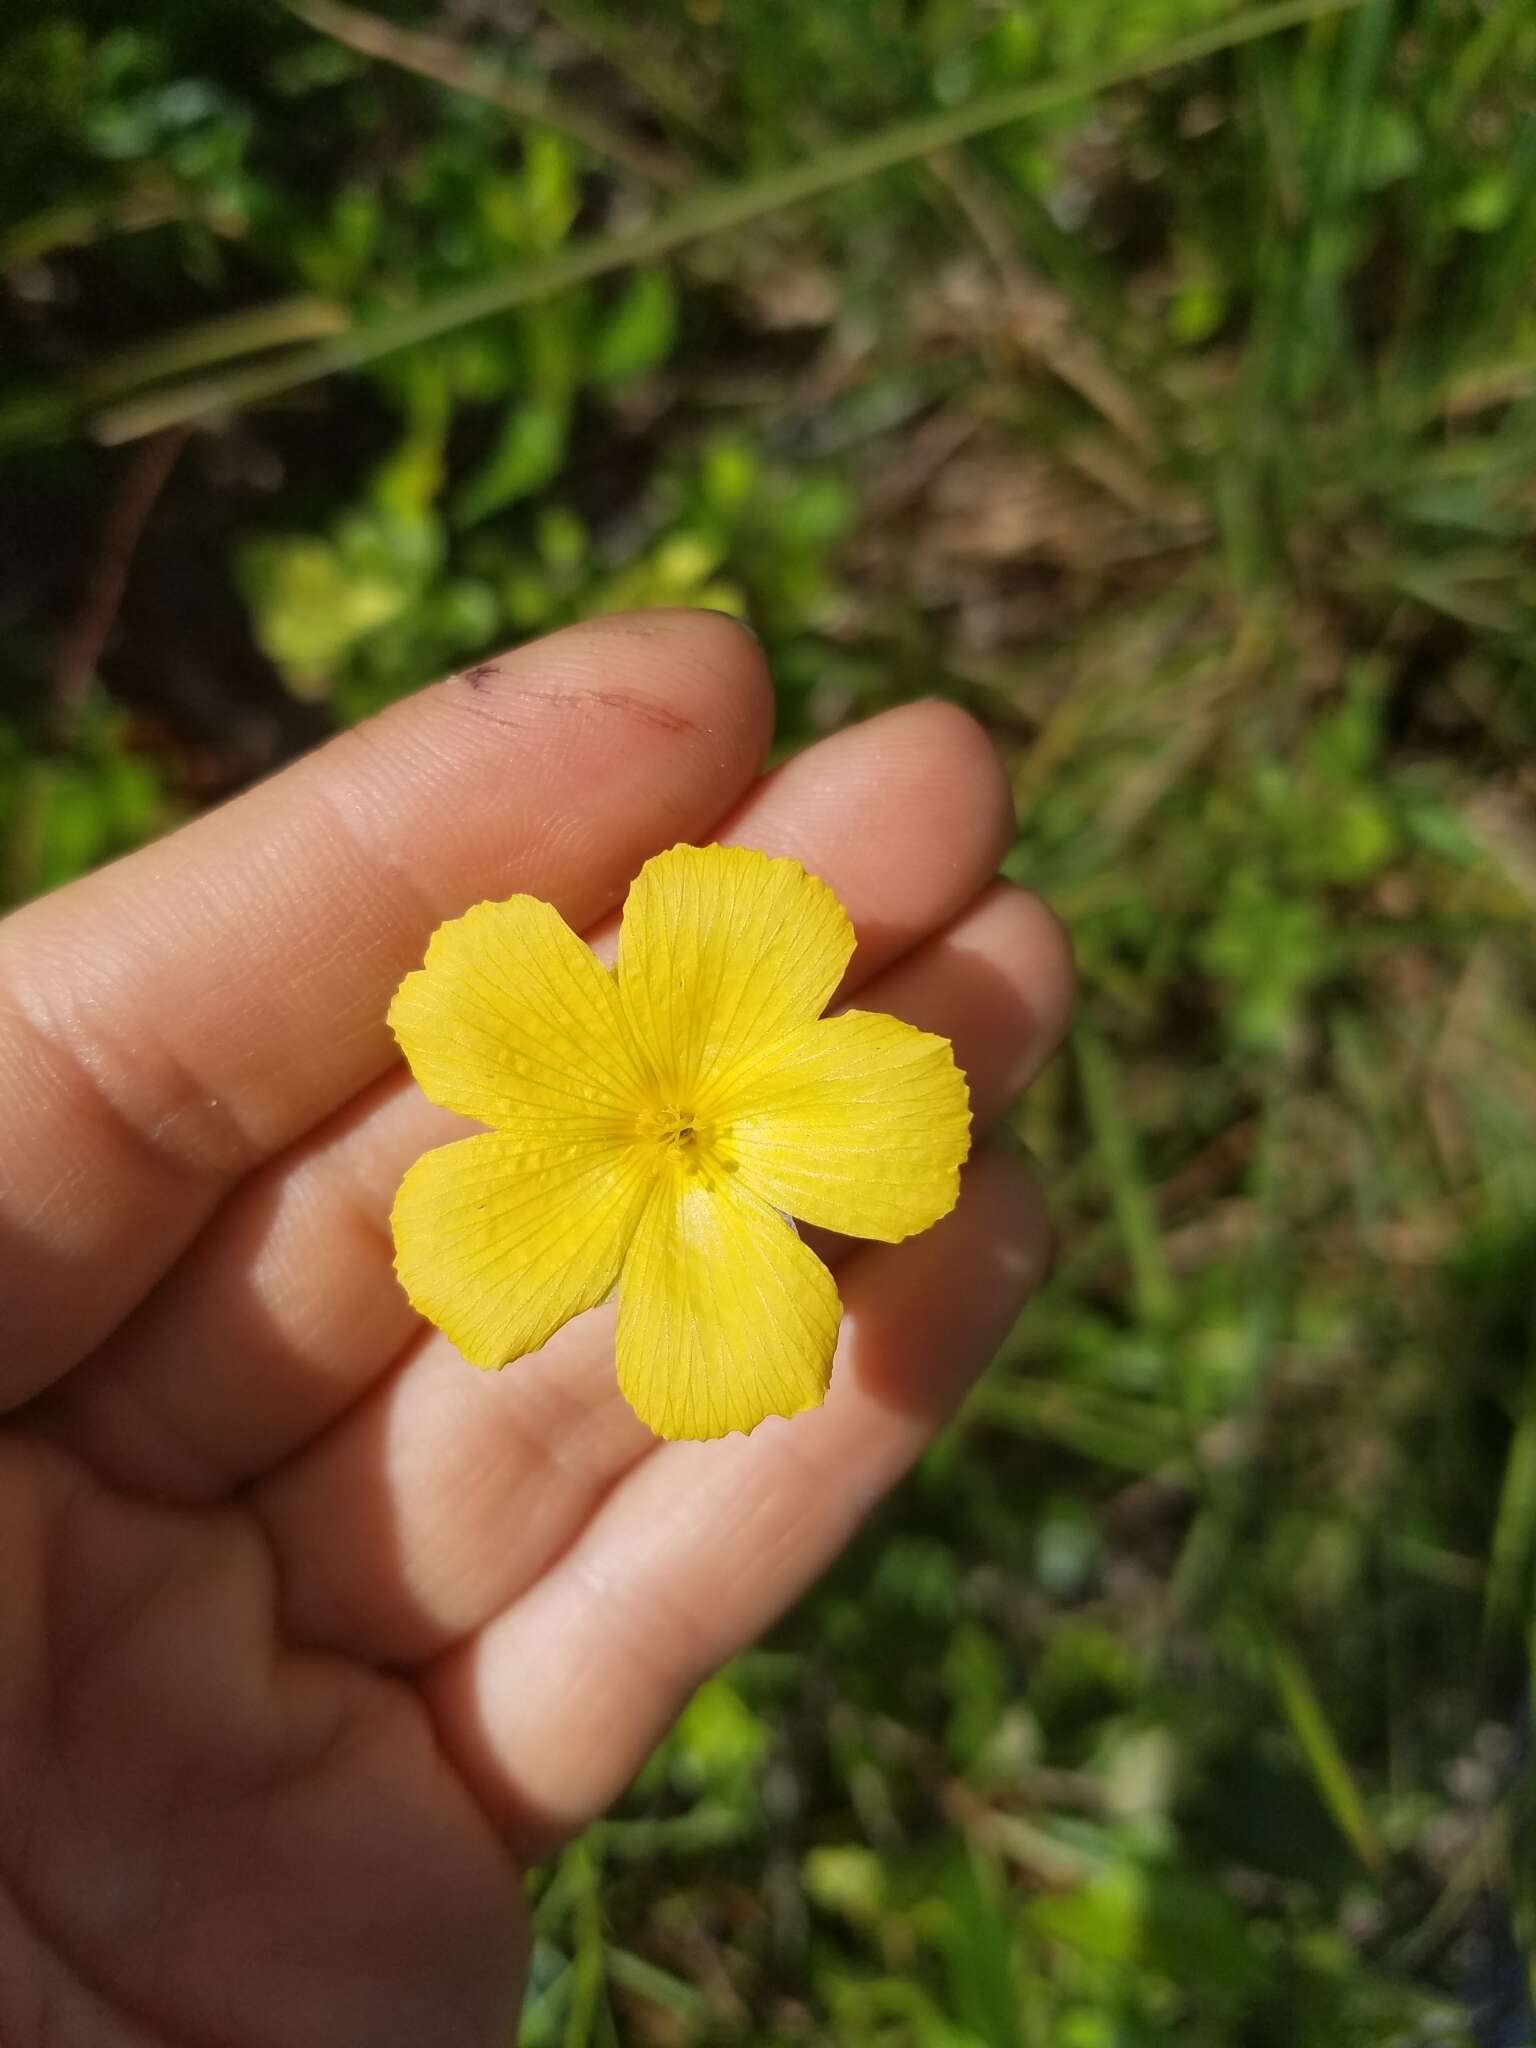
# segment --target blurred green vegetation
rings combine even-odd
[[[0,31],[0,444],[11,538],[1,570],[0,888],[21,898],[123,849],[434,673],[599,608],[687,602],[749,615],[770,649],[786,749],[887,703],[938,690],[981,716],[1011,764],[1021,823],[1008,868],[1058,904],[1080,949],[1083,1027],[1017,1118],[1057,1190],[1060,1267],[967,1410],[823,1588],[696,1700],[620,1811],[541,1879],[525,2044],[841,2043],[857,2048],[1286,2048],[1526,2042],[1536,1863],[1523,1784],[1536,1506],[1536,958],[1536,18],[1524,0],[1378,0],[1249,40],[1222,0],[396,0],[365,19],[329,2],[13,8]],[[937,148],[923,122],[1039,85],[1041,111]],[[891,168],[862,177],[846,146],[875,136]],[[416,308],[444,303],[443,332],[408,346]],[[461,324],[444,293],[507,309]],[[1074,96],[1052,82],[1142,69]],[[1190,35],[1206,54],[1143,64]]]

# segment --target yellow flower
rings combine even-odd
[[[831,1275],[787,1219],[892,1242],[926,1228],[952,1208],[969,1139],[968,1092],[946,1041],[879,1013],[820,1017],[855,949],[851,922],[832,891],[794,862],[739,848],[678,846],[648,861],[628,892],[615,969],[608,971],[547,903],[525,895],[477,905],[433,934],[423,968],[404,979],[389,1019],[419,1085],[435,1101],[492,1129],[422,1156],[405,1175],[392,1214],[398,1273],[409,1298],[475,1366],[496,1369],[536,1349],[569,1319],[618,1291],[617,1362],[620,1388],[643,1422],[664,1438],[712,1438],[820,1404],[829,1378],[842,1307]]]

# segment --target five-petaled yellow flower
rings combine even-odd
[[[851,923],[833,892],[795,862],[739,848],[678,846],[646,863],[628,892],[615,968],[608,971],[548,904],[527,895],[477,905],[433,934],[423,968],[404,979],[389,1019],[418,1082],[431,1099],[492,1129],[422,1156],[406,1174],[392,1213],[399,1276],[411,1300],[475,1366],[496,1369],[538,1348],[566,1321],[618,1291],[618,1384],[640,1418],[663,1438],[712,1438],[820,1404],[828,1382],[842,1307],[831,1275],[787,1219],[892,1242],[926,1228],[953,1207],[971,1126],[967,1089],[947,1041],[881,1014],[821,1016],[855,949]]]

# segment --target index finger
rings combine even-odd
[[[578,930],[616,905],[640,862],[669,843],[705,834],[755,775],[770,735],[771,695],[761,654],[736,624],[712,613],[615,616],[581,625],[435,686],[338,739],[257,790],[140,853],[15,914],[0,927],[0,1100],[7,1138],[0,1159],[0,1408],[27,1398],[101,1339],[195,1234],[232,1180],[293,1139],[380,1073],[396,1055],[384,1021],[387,999],[437,923],[479,899],[526,891],[552,901]]]

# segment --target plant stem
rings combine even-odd
[[[667,58],[653,49],[647,32],[613,19],[601,6],[589,4],[589,0],[542,0],[542,12],[626,79],[632,90],[651,101],[657,111],[715,149],[725,147],[719,128]]]
[[[66,428],[83,410],[88,412],[126,392],[236,358],[287,348],[283,361],[293,361],[293,345],[341,335],[349,328],[348,310],[340,302],[307,293],[187,326],[163,338],[123,351],[66,386],[19,394],[0,407],[0,443],[45,435]],[[171,387],[177,391],[194,388],[190,383]],[[143,437],[123,434],[123,440]]]
[[[1219,26],[1127,60],[984,96],[965,107],[904,122],[875,135],[832,148],[806,162],[741,185],[710,189],[639,230],[585,240],[541,262],[496,276],[271,362],[188,384],[100,413],[94,422],[97,437],[110,444],[279,395],[340,371],[356,370],[401,350],[625,267],[654,262],[693,242],[729,231],[887,170],[903,166],[970,139],[1122,85],[1359,5],[1362,0],[1279,0]]]
[[[560,133],[596,155],[629,170],[651,183],[676,192],[692,183],[687,169],[669,154],[623,135],[538,84],[526,83],[446,39],[408,29],[336,0],[281,0],[305,24],[347,47],[497,106],[516,119]]]

